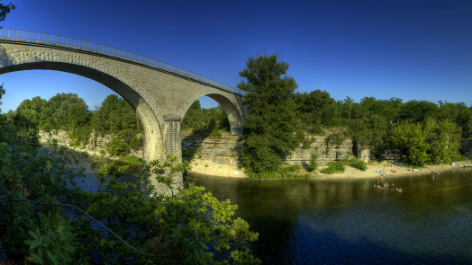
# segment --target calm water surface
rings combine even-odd
[[[253,245],[253,252],[267,264],[472,264],[472,175],[470,170],[459,169],[449,173],[443,173],[433,178],[431,175],[393,178],[386,178],[390,188],[382,190],[373,188],[379,180],[326,180],[259,182],[189,174],[188,181],[204,187],[221,200],[228,199],[239,206],[238,215],[249,222],[251,229],[260,233],[259,241]]]
[[[253,253],[263,260],[263,264],[472,264],[472,170],[460,169],[444,174],[434,177],[430,175],[392,178],[387,178],[390,187],[382,190],[373,187],[380,182],[376,179],[368,180],[326,180],[258,182],[241,179],[231,179],[189,173],[185,181],[204,187],[221,200],[229,199],[239,207],[237,215],[248,221],[252,230],[260,232],[259,241],[252,245]],[[85,190],[96,191],[99,184],[96,172],[88,170],[86,180],[81,185]],[[120,181],[133,181],[135,177],[127,176]],[[79,165],[90,169],[89,165],[83,161]],[[135,166],[134,170],[139,170],[140,166]]]

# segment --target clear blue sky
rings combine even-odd
[[[343,100],[347,95],[358,101],[365,96],[372,96],[378,99],[401,98],[405,101],[415,99],[433,101],[465,102],[469,107],[472,102],[472,1],[361,0],[327,1],[160,1],[153,0],[145,1],[50,0],[46,1],[11,0],[17,7],[1,25],[6,28],[36,31],[66,36],[104,44],[144,55],[185,69],[233,87],[243,80],[237,73],[244,68],[247,57],[265,49],[270,53],[277,50],[284,61],[290,64],[288,74],[294,77],[299,86],[298,92],[308,92],[318,89],[328,91],[335,100]],[[8,92],[3,98],[2,111],[15,110],[22,100],[38,96],[48,99],[58,93],[76,93],[85,100],[92,109],[113,91],[91,80],[65,73],[50,71],[26,71],[1,75],[0,79]],[[203,107],[215,107],[217,103],[208,98],[202,98]]]

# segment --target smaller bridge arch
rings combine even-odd
[[[233,97],[220,93],[213,91],[202,91],[202,92],[191,97],[182,107],[179,111],[177,115],[183,120],[188,110],[194,102],[204,96],[208,96],[217,102],[224,110],[227,116],[228,120],[230,124],[230,130],[232,134],[242,134],[243,122],[246,114],[246,110],[238,100],[243,100],[237,97]]]

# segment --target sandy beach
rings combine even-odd
[[[236,165],[223,164],[219,164],[208,160],[200,159],[194,159],[190,164],[192,168],[191,172],[201,174],[224,177],[241,178],[248,178],[248,176],[244,173],[244,169],[238,169]]]
[[[424,168],[416,169],[407,168],[401,163],[392,164],[388,162],[372,162],[367,164],[368,168],[366,171],[362,171],[356,168],[346,165],[344,173],[330,174],[324,174],[319,171],[328,166],[319,166],[316,172],[312,173],[312,179],[356,179],[377,178],[384,174],[384,177],[393,177],[410,176],[428,174],[435,172],[439,173],[452,170],[466,167],[470,167],[472,170],[472,165],[471,161],[461,161],[459,162],[455,162],[454,165],[445,165],[433,166],[429,165]],[[201,159],[197,159],[191,162],[192,169],[191,172],[208,175],[215,176],[237,178],[248,178],[243,169],[238,169],[236,165],[220,164],[210,161]]]

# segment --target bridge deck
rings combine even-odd
[[[76,48],[87,51],[102,53],[124,59],[152,66],[174,74],[180,75],[189,79],[193,80],[239,95],[245,95],[245,92],[220,83],[210,79],[175,66],[141,55],[116,48],[96,43],[68,37],[45,33],[21,30],[5,29],[0,29],[0,43],[2,39],[11,40],[27,41],[29,42],[53,45],[61,45]]]

